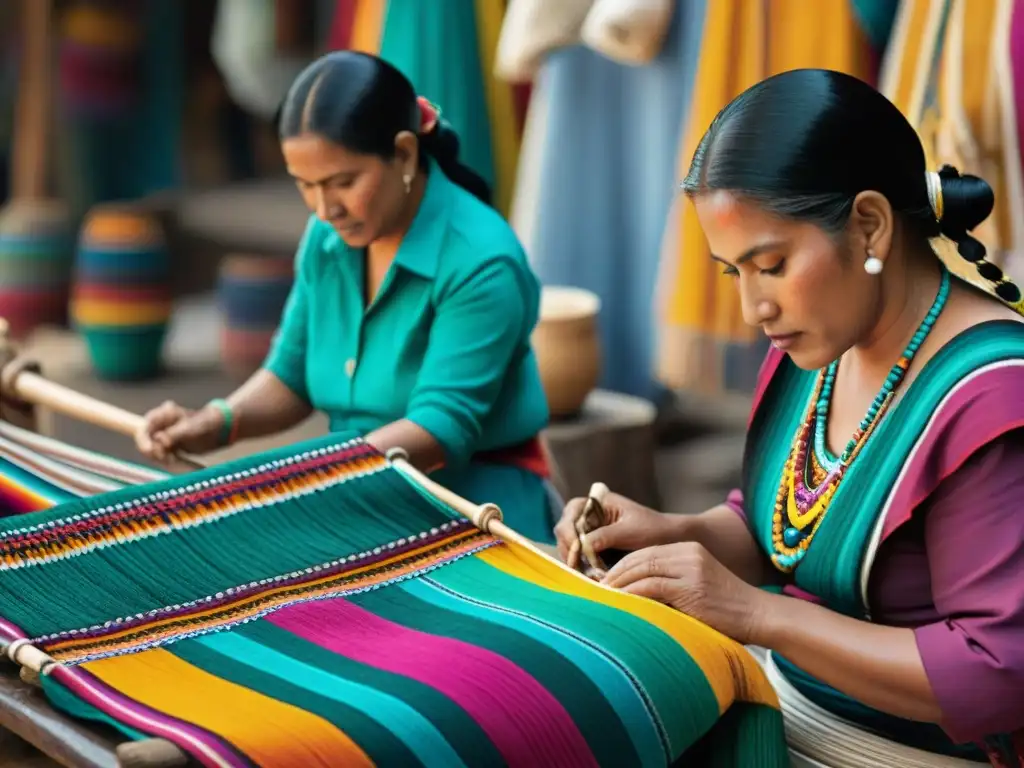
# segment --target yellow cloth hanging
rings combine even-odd
[[[718,112],[745,89],[768,76],[796,68],[821,67],[847,72],[869,81],[871,77],[870,45],[848,0],[774,0],[770,4],[757,0],[716,0],[708,5],[693,100],[686,124],[680,160],[680,177],[685,175],[698,142]],[[743,323],[737,290],[711,262],[707,244],[692,205],[681,197],[674,204],[663,245],[661,276],[659,280],[660,331],[657,374],[665,386],[715,392],[728,386],[725,376],[725,356],[730,345],[749,346],[758,332]]]
[[[375,55],[379,54],[386,12],[387,0],[359,0],[353,23],[349,49]]]
[[[996,192],[994,214],[972,233],[985,245],[992,263],[1005,263],[1007,254],[1024,248],[1024,205],[1022,201],[1020,155],[1016,132],[1016,113],[1010,68],[1007,36],[1014,0],[903,0],[881,90],[904,112],[921,137],[930,170],[949,163],[963,172],[982,176]],[[958,256],[954,244],[943,240],[932,244],[951,271],[991,292],[991,286],[979,277],[975,268]]]

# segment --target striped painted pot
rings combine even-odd
[[[8,322],[11,335],[17,339],[22,339],[37,327],[45,325],[64,325],[67,319],[67,306],[74,248],[74,232],[67,208],[56,200],[14,200],[0,211],[0,313]]]
[[[221,332],[221,351],[224,370],[234,376],[247,376],[260,367],[268,352],[271,341],[279,323],[294,278],[293,259],[239,254],[232,254],[224,258],[219,271],[218,298],[222,321]]]
[[[142,380],[157,376],[161,372],[163,347],[172,310],[169,255],[161,226],[154,215],[127,206],[103,205],[91,210],[82,227],[75,262],[75,278],[71,301],[71,316],[75,326],[84,338],[96,373],[103,378],[115,380]]]

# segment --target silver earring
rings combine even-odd
[[[411,174],[406,174],[403,178],[405,189],[405,193],[408,194],[411,192],[411,185],[413,177]]]
[[[869,250],[868,253],[868,257],[864,263],[864,271],[871,275],[877,275],[881,273],[884,265],[883,262],[879,259]]]

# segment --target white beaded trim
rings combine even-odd
[[[929,201],[933,214],[938,222],[942,217],[939,215],[942,190],[941,178],[937,172],[931,171],[926,171],[926,184]]]
[[[492,539],[468,550],[410,573],[401,575],[375,584],[349,589],[340,589],[325,595],[315,595],[296,598],[282,605],[271,606],[252,615],[217,625],[154,640],[124,649],[105,651],[62,662],[66,666],[74,666],[106,658],[131,654],[185,640],[231,629],[238,626],[258,620],[286,608],[306,603],[334,599],[378,590],[384,587],[419,577],[501,543]]]

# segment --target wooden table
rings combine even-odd
[[[594,482],[604,482],[611,490],[654,508],[660,507],[654,457],[656,446],[655,422],[657,409],[649,400],[597,389],[588,398],[581,411],[575,418],[553,422],[544,435],[555,465],[556,483],[564,497],[585,496]]]
[[[19,679],[17,668],[12,664],[0,660],[0,706],[4,714],[3,728],[29,742],[58,764],[75,768],[117,768],[117,760],[114,751],[119,738],[109,730],[74,720],[52,708],[39,688],[26,684]],[[30,767],[47,765],[42,756],[26,758],[12,765]],[[0,733],[0,751],[9,738]],[[0,766],[6,766],[6,755],[0,752]]]

